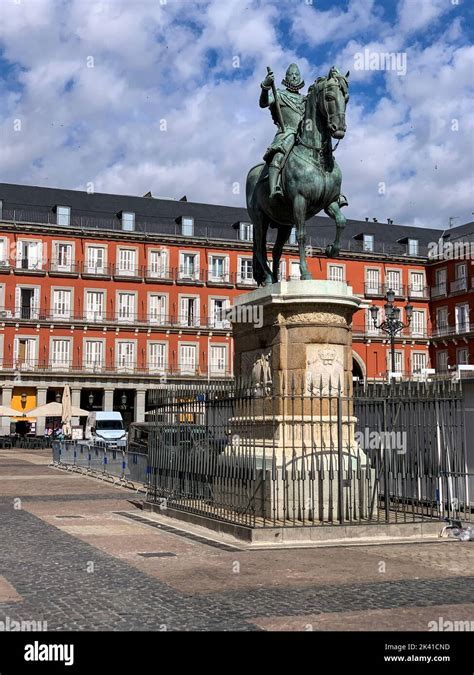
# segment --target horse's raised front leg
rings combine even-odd
[[[326,247],[326,255],[329,257],[338,257],[340,250],[340,240],[343,229],[344,230],[346,223],[346,219],[340,208],[338,202],[333,202],[325,209],[325,213],[335,221],[336,227],[336,236],[334,242]]]
[[[306,260],[306,230],[305,230],[307,206],[306,200],[302,195],[298,194],[293,201],[293,210],[297,232],[297,240],[299,249],[300,263],[300,275],[302,280],[312,279],[312,275],[308,270]]]

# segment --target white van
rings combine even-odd
[[[85,439],[92,442],[100,441],[106,443],[108,448],[112,449],[119,448],[125,448],[127,445],[127,433],[124,429],[122,416],[120,412],[112,411],[95,411],[90,413],[87,418],[85,432]]]

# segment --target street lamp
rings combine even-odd
[[[55,399],[57,403],[60,403],[61,401],[61,396],[60,392],[57,392],[55,396]]]
[[[89,394],[88,401],[89,405],[91,410],[94,402],[94,396],[92,392]]]
[[[121,405],[122,409],[126,409],[127,405],[127,396],[125,392],[124,392],[121,397]]]
[[[374,305],[370,307],[370,311],[374,327],[381,330],[388,335],[390,339],[391,357],[391,372],[395,374],[395,337],[411,324],[413,313],[413,306],[409,303],[406,304],[405,309],[407,320],[406,324],[400,320],[400,308],[394,306],[395,292],[392,290],[388,290],[385,297],[387,301],[384,306],[385,314],[385,319],[379,324],[377,323],[379,307]]]

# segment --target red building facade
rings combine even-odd
[[[255,287],[252,277],[252,232],[245,209],[194,204],[183,201],[105,195],[0,184],[0,374],[3,390],[2,402],[24,412],[55,398],[67,382],[71,387],[74,404],[89,409],[121,409],[127,422],[143,420],[150,389],[192,380],[231,377],[233,356],[231,328],[225,312],[235,296]],[[315,279],[345,280],[365,302],[354,318],[354,375],[361,377],[386,377],[390,347],[384,334],[372,325],[368,308],[373,303],[383,308],[385,291],[393,289],[403,317],[408,300],[414,307],[412,323],[396,340],[396,369],[408,375],[433,365],[430,356],[431,321],[433,316],[428,285],[433,275],[426,254],[427,245],[440,232],[358,221],[348,223],[348,235],[340,259],[329,259],[324,256],[325,237],[332,235],[332,224],[325,218],[314,218],[310,231],[309,267]],[[291,241],[282,258],[280,278],[299,278],[297,247]]]

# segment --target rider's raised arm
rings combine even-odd
[[[260,108],[265,108],[271,106],[274,102],[274,97],[271,88],[265,86],[262,82],[261,87],[261,92],[259,102]]]

